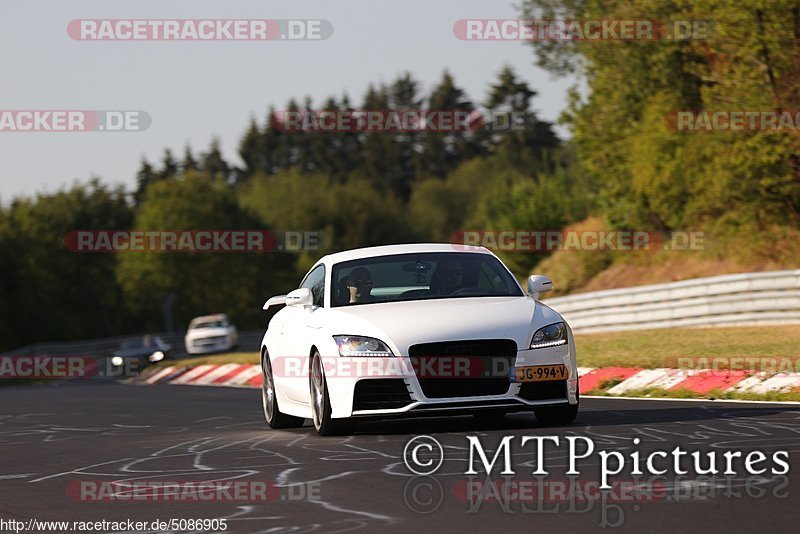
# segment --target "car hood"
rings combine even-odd
[[[332,335],[340,334],[359,335],[375,337],[389,343],[392,349],[404,355],[408,354],[408,346],[418,343],[475,339],[510,339],[516,341],[519,350],[528,349],[534,331],[543,326],[563,320],[557,313],[548,307],[528,297],[469,297],[414,301],[378,303],[332,308],[324,319],[325,326]]]

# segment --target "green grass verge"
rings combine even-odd
[[[605,367],[612,366],[649,368],[676,367],[678,358],[778,358],[791,360],[793,369],[797,371],[800,358],[800,329],[796,326],[759,326],[755,327],[722,327],[718,328],[645,330],[596,334],[575,334],[575,340],[579,365],[586,367]]]

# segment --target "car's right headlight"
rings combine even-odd
[[[357,336],[338,335],[333,337],[338,347],[339,355],[345,357],[392,357],[395,356],[385,343],[377,339],[369,337]]]
[[[567,328],[565,322],[560,322],[548,325],[536,331],[531,342],[530,349],[535,349],[553,347],[567,344],[568,340]]]

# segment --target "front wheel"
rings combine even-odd
[[[538,408],[534,408],[534,413],[539,423],[543,425],[556,425],[572,423],[575,419],[579,410],[580,394],[579,389],[576,393],[578,403],[574,405],[569,405],[547,406]]]
[[[315,352],[312,357],[312,361],[310,377],[310,382],[312,409],[312,418],[315,429],[319,435],[324,436],[340,435],[347,433],[352,429],[352,425],[351,421],[340,419],[333,419],[331,413],[330,398],[321,358],[319,353]]]
[[[275,429],[296,428],[301,427],[304,423],[305,419],[285,414],[280,410],[275,390],[274,380],[269,357],[265,352],[262,356],[262,402],[266,421],[271,428]]]
[[[573,422],[577,415],[579,406],[578,404],[574,405],[552,406],[547,407],[535,408],[534,413],[539,423],[546,425],[552,425],[567,424]]]

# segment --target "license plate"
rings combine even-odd
[[[557,365],[547,365],[516,367],[510,377],[512,382],[532,382],[556,380],[567,380],[569,375],[567,367],[562,364]]]

